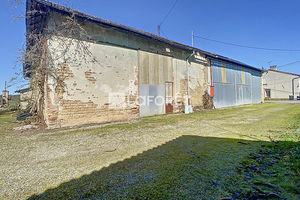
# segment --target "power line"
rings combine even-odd
[[[158,28],[158,35],[160,36],[161,31],[161,27],[162,25],[168,17],[175,7],[178,1],[179,0],[175,0],[174,4],[172,6],[168,12],[160,23],[157,28]]]
[[[172,6],[161,22],[159,25],[160,27],[162,25],[171,13],[175,7],[178,2],[178,0],[175,0],[174,4]]]
[[[284,67],[290,65],[295,64],[300,62],[300,60],[292,62],[282,65],[276,67]]]
[[[211,39],[196,35],[193,36],[204,40],[205,40],[219,43],[227,45],[235,46],[245,48],[261,50],[274,51],[291,52],[300,52],[300,49],[286,49],[272,48],[258,47],[242,45],[228,42],[225,42],[217,40]]]

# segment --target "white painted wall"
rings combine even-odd
[[[297,77],[296,75],[285,73],[280,72],[280,71],[269,70],[263,74],[263,86],[264,90],[269,89],[271,90],[271,98],[278,99],[280,98],[287,99],[289,98],[289,95],[292,95],[292,79]],[[295,97],[300,96],[299,79],[294,80],[294,85]],[[264,91],[264,95],[266,98],[266,95]]]

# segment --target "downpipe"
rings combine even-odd
[[[295,89],[294,85],[295,83],[294,82],[295,80],[300,78],[300,77],[295,77],[297,78],[293,78],[292,81],[292,93],[295,100]]]
[[[189,67],[188,67],[190,63],[189,60],[190,59],[195,55],[195,51],[193,51],[193,53],[189,55],[186,59],[186,69],[187,73],[186,71],[187,75],[187,105],[185,105],[185,114],[189,114],[194,112],[193,111],[190,98],[190,86],[189,88],[190,76]]]

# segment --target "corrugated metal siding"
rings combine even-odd
[[[236,101],[235,96],[235,89],[234,85],[230,84],[214,83],[215,89],[214,106],[217,108],[232,106],[234,106]]]
[[[212,74],[213,86],[215,87],[215,91],[214,104],[216,108],[219,108],[233,106],[246,104],[257,103],[261,103],[261,74],[252,70],[230,64],[223,62],[212,60],[211,65],[212,63]]]
[[[262,94],[261,90],[262,90],[261,80],[261,76],[260,73],[256,72],[252,72],[252,87],[253,99],[253,103],[260,103],[262,98],[261,96]]]

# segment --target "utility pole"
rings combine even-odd
[[[194,32],[192,30],[192,47],[194,47]]]
[[[192,31],[192,47],[194,47],[194,31]]]
[[[160,32],[161,29],[161,25],[158,25],[158,33],[159,37],[160,35],[161,30]]]
[[[2,92],[2,104],[3,106],[8,107],[9,103],[8,99],[9,101],[9,92],[7,90],[7,83],[5,80],[5,88]]]

